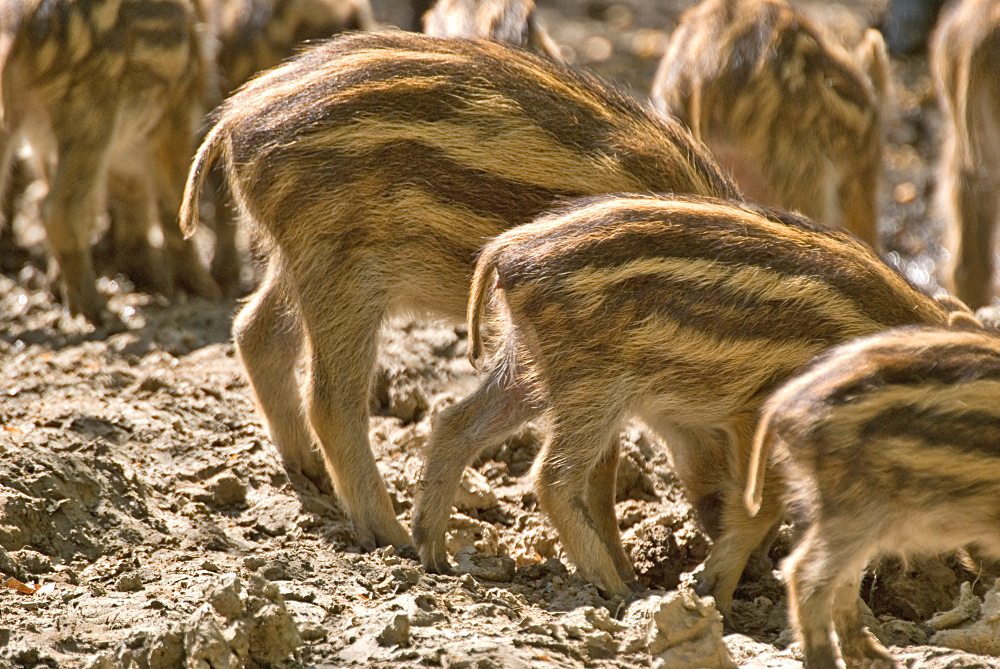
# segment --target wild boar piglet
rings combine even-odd
[[[562,60],[558,46],[554,43],[538,20],[534,0],[439,0],[423,17],[424,32],[429,35],[443,37],[483,38],[506,42],[513,45],[532,49],[541,54],[557,60]]]
[[[907,326],[846,343],[824,355],[768,398],[755,440],[751,472],[759,472],[748,484],[747,503],[752,510],[760,504],[764,472],[780,472],[788,489],[783,499],[806,531],[782,567],[788,589],[790,619],[803,644],[808,669],[835,669],[841,656],[848,666],[899,667],[887,651],[862,628],[858,603],[859,589],[865,564],[878,555],[950,551],[971,543],[1000,559],[1000,395],[1000,338],[964,324],[960,330]]]
[[[48,192],[40,206],[48,244],[58,265],[64,306],[98,324],[107,316],[105,298],[98,292],[90,248],[98,217],[107,211],[108,191],[116,210],[115,244],[119,267],[135,279],[170,294],[176,285],[203,296],[216,297],[220,291],[200,262],[193,243],[183,239],[177,225],[177,214],[193,149],[193,132],[201,117],[209,58],[193,5],[187,0],[101,2],[97,0],[8,0],[0,4],[0,194],[22,141],[30,145],[36,172],[48,180]],[[160,245],[150,243],[150,228],[158,221],[164,242]]]
[[[621,544],[614,506],[620,430],[627,419],[638,417],[664,439],[677,474],[714,545],[703,570],[700,591],[712,595],[725,613],[748,557],[780,519],[777,476],[769,479],[760,513],[751,518],[742,502],[757,410],[768,393],[827,346],[902,324],[946,324],[949,308],[910,285],[853,236],[789,214],[709,198],[621,196],[589,199],[500,235],[484,247],[477,264],[469,301],[470,356],[477,361],[487,344],[492,351],[485,381],[472,396],[439,414],[429,444],[413,522],[414,535],[423,565],[440,572],[449,570],[444,538],[453,496],[464,466],[480,451],[505,439],[528,420],[544,415],[548,435],[532,471],[540,504],[558,530],[565,551],[585,577],[612,594],[623,595],[637,579]]]
[[[264,282],[234,322],[234,338],[257,399],[285,464],[323,486],[328,470],[364,547],[409,543],[410,537],[397,520],[368,443],[369,401],[380,331],[392,315],[423,312],[460,321],[464,315],[474,260],[483,243],[512,226],[526,223],[564,198],[615,191],[678,192],[738,198],[739,192],[710,155],[675,122],[658,116],[592,77],[531,53],[491,41],[443,39],[401,32],[352,34],[321,43],[248,83],[223,104],[192,165],[181,221],[188,234],[198,225],[196,201],[209,165],[221,156],[229,189],[269,264]],[[301,384],[295,370],[304,356],[308,372]]]
[[[870,29],[851,54],[822,27],[783,0],[706,0],[682,14],[656,74],[651,95],[655,107],[676,115],[732,172],[748,200],[798,212],[818,221],[844,227],[877,250],[877,193],[881,156],[880,104],[888,79],[888,66],[881,34]]]
[[[955,294],[974,308],[990,304],[995,294],[994,286],[996,229],[1000,222],[1000,71],[1000,4],[992,0],[965,0],[944,12],[930,42],[929,60],[944,120],[942,155],[938,171],[938,205],[945,221],[945,245],[950,253],[944,271],[946,283]]]

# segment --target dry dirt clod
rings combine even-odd
[[[716,609],[711,597],[698,597],[686,589],[680,589],[661,596],[652,596],[631,605],[623,621],[626,627],[626,639],[622,646],[629,649],[645,647],[650,654],[663,661],[665,667],[687,668],[706,667],[721,669],[729,669],[735,665],[723,640],[722,617]]]
[[[456,553],[455,558],[458,573],[471,575],[475,578],[487,581],[507,583],[513,580],[516,569],[515,561],[511,557],[503,556],[485,555],[476,551],[475,547],[467,547]]]
[[[942,629],[931,637],[930,642],[936,645],[944,646],[973,653],[993,656],[1000,655],[1000,580],[990,591],[986,593],[977,619],[973,618],[972,624],[956,629]],[[957,608],[970,611],[976,608],[979,599],[973,595],[969,586],[967,596],[960,598]],[[967,584],[963,584],[963,595]]]
[[[205,598],[213,607],[217,613],[227,620],[232,620],[242,615],[243,611],[243,605],[240,598],[241,586],[239,579],[235,574],[227,574],[217,583],[209,587],[206,593]]]
[[[395,613],[377,636],[377,641],[380,646],[408,646],[410,638],[410,622],[408,614],[404,613]]]

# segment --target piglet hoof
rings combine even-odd
[[[714,576],[706,573],[706,571],[702,570],[695,575],[695,593],[700,597],[713,595],[716,580]]]
[[[311,482],[320,492],[332,495],[334,491],[332,480],[317,449],[311,449],[307,454],[303,461],[297,462],[287,463],[285,467],[300,474]]]
[[[401,558],[415,562],[419,562],[419,555],[415,547],[411,544],[405,544],[400,546],[396,547],[395,554]]]
[[[717,578],[713,575],[707,574],[704,570],[695,575],[695,594],[701,597],[713,597],[716,608],[724,618],[728,619],[731,613],[732,601],[732,595],[720,597],[716,591],[717,587]]]
[[[645,595],[649,590],[646,586],[636,579],[628,582],[626,584],[631,593],[641,595]]]
[[[611,600],[624,600],[631,596],[635,593],[631,584],[627,584],[619,579],[615,588],[608,587],[606,583],[594,578],[589,578],[584,574],[580,574],[587,580],[593,583],[597,588],[599,593],[603,598]]]
[[[432,573],[444,575],[454,575],[455,572],[448,559],[446,551],[443,546],[426,545],[418,548],[418,552],[420,556],[420,561],[428,573]]]
[[[356,515],[353,520],[353,526],[360,546],[364,552],[372,552],[379,548],[392,546],[396,549],[400,549],[404,546],[414,543],[409,533],[398,521],[394,516],[387,518],[383,517],[381,522],[370,521],[366,523],[359,522]]]

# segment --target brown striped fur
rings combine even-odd
[[[429,35],[443,37],[487,38],[531,49],[541,54],[561,61],[560,51],[537,19],[534,0],[439,0],[423,17],[424,32]]]
[[[218,47],[216,61],[218,67],[219,89],[210,104],[212,108],[256,74],[276,66],[302,48],[307,41],[329,38],[342,31],[373,30],[376,26],[368,0],[200,0],[207,21]],[[222,191],[220,183],[213,183],[209,190],[215,194],[215,220],[216,244],[212,264],[212,276],[228,292],[239,292],[240,261],[235,238],[236,228],[233,211]]]
[[[915,289],[852,236],[792,215],[714,199],[623,196],[591,199],[500,235],[484,247],[476,267],[469,302],[470,356],[493,350],[486,381],[472,396],[439,415],[429,445],[412,527],[422,561],[429,569],[448,570],[444,538],[453,493],[466,463],[479,451],[501,441],[528,420],[544,414],[550,431],[532,472],[540,503],[558,529],[564,548],[584,576],[612,594],[623,595],[636,579],[621,544],[613,506],[620,430],[626,419],[641,418],[666,441],[677,474],[715,544],[705,565],[701,589],[726,613],[746,560],[780,518],[776,476],[768,480],[759,514],[750,518],[742,501],[757,409],[768,393],[823,349],[854,337],[909,323],[947,324],[950,308]],[[482,327],[488,309],[491,327]]]
[[[368,445],[368,402],[380,329],[391,315],[423,311],[453,320],[463,318],[475,256],[483,243],[512,226],[528,222],[563,198],[621,190],[683,192],[739,198],[737,190],[710,156],[677,123],[656,116],[593,78],[527,52],[484,40],[439,39],[408,33],[346,35],[312,48],[249,83],[224,103],[193,164],[180,220],[189,235],[198,224],[195,203],[208,167],[221,157],[230,189],[248,225],[268,255],[267,278],[234,323],[234,338],[277,447],[287,466],[321,483],[329,472],[364,547],[410,541],[397,520]],[[308,353],[308,373],[301,387],[294,374],[298,362]],[[314,433],[327,465],[315,453]]]
[[[943,14],[930,41],[929,58],[943,116],[944,140],[938,174],[938,202],[946,223],[945,245],[951,255],[944,271],[949,288],[974,308],[989,304],[995,295],[994,274],[995,231],[1000,221],[1000,68],[1000,5],[994,0],[963,0]]]
[[[834,669],[840,665],[832,633],[836,628],[840,654],[849,666],[900,666],[862,627],[857,601],[863,569],[871,558],[883,554],[937,553],[975,544],[993,557],[1000,557],[1000,339],[981,330],[907,327],[846,343],[829,352],[774,393],[765,404],[755,441],[754,457],[761,462],[770,459],[787,482],[786,503],[808,529],[782,566],[789,591],[789,615],[804,648],[808,669]],[[747,501],[752,503],[760,482],[750,481]]]
[[[219,290],[199,262],[193,243],[183,240],[175,224],[187,168],[193,149],[193,130],[200,117],[208,59],[193,6],[186,0],[7,0],[0,5],[0,193],[16,150],[23,139],[31,145],[37,172],[47,177],[49,192],[40,207],[50,249],[59,266],[64,303],[72,313],[81,313],[96,324],[105,317],[105,299],[97,292],[90,247],[96,216],[104,213],[109,176],[117,215],[121,218],[116,245],[127,272],[145,276],[164,293],[178,285],[201,295],[216,296]],[[165,238],[165,254],[148,243],[148,229],[158,219]]]
[[[747,198],[762,204],[800,212],[817,221],[844,227],[877,250],[877,190],[881,157],[879,102],[888,77],[888,66],[881,34],[871,29],[851,55],[830,34],[783,0],[707,0],[683,13],[656,74],[651,95],[655,107],[676,115],[731,170]]]

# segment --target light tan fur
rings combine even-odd
[[[96,217],[104,212],[109,189],[121,225],[117,225],[115,243],[119,268],[170,295],[176,285],[204,296],[218,296],[218,289],[200,262],[192,242],[182,239],[176,224],[188,162],[193,148],[193,131],[200,118],[206,75],[206,53],[193,6],[186,0],[150,4],[134,0],[11,0],[2,4],[0,27],[0,193],[19,143],[27,140],[37,161],[36,170],[48,180],[48,193],[40,206],[48,244],[60,269],[63,302],[70,311],[98,324],[107,316],[104,297],[97,292],[90,248]],[[162,250],[149,244],[149,229],[158,220],[166,242]]]
[[[478,452],[505,439],[529,419],[544,415],[549,433],[532,471],[539,502],[558,530],[567,554],[585,577],[616,596],[636,586],[633,568],[620,542],[614,504],[619,430],[628,419],[640,418],[665,440],[678,476],[714,545],[702,573],[700,592],[712,595],[726,614],[747,558],[781,519],[780,479],[769,477],[757,515],[748,514],[742,502],[758,408],[770,390],[830,345],[905,323],[947,324],[951,310],[971,316],[950,299],[948,307],[916,290],[853,236],[792,215],[709,198],[619,196],[589,199],[502,234],[484,247],[473,276],[468,317],[471,357],[477,362],[488,349],[487,379],[473,395],[442,413],[435,423],[414,514],[413,532],[424,566],[441,572],[449,569],[444,538],[452,497],[464,467]]]
[[[851,54],[824,29],[783,0],[705,0],[683,14],[658,68],[651,94],[654,106],[677,116],[730,169],[748,199],[767,205],[798,212],[820,222],[845,228],[878,250],[877,195],[881,156],[880,102],[888,82],[888,62],[880,33],[870,29]]]
[[[562,60],[559,48],[538,21],[533,0],[439,0],[423,17],[424,32],[429,35],[443,37],[483,38],[506,42],[518,46],[532,49],[541,54],[557,60]]]
[[[963,0],[944,13],[930,41],[929,59],[944,119],[942,155],[938,172],[938,205],[946,224],[945,244],[950,257],[943,271],[949,288],[974,308],[988,305],[995,295],[994,274],[995,230],[1000,221],[1000,58],[1000,6],[994,0]]]
[[[841,659],[850,666],[900,667],[887,651],[863,629],[857,601],[863,569],[870,559],[885,554],[936,553],[975,544],[989,555],[1000,558],[1000,525],[995,513],[1000,500],[1000,413],[996,400],[1000,393],[1000,338],[968,323],[965,312],[956,312],[958,330],[921,327],[901,328],[847,343],[832,350],[776,391],[766,402],[756,435],[751,470],[769,462],[786,480],[785,503],[807,531],[782,566],[789,593],[789,617],[803,645],[808,669],[837,669]],[[754,509],[762,482],[759,478],[748,483],[747,502]]]
[[[181,215],[183,231],[191,235],[198,223],[196,203],[208,168],[219,158],[243,220],[261,243],[269,264],[265,282],[234,321],[234,339],[284,464],[323,485],[328,472],[364,546],[409,543],[409,535],[397,521],[368,443],[368,403],[381,327],[393,315],[418,311],[456,320],[464,317],[475,256],[484,242],[510,227],[527,222],[566,197],[622,190],[695,193],[738,198],[739,193],[711,157],[677,123],[656,116],[597,80],[526,51],[483,40],[440,39],[408,33],[356,34],[324,42],[250,82],[223,104],[193,163]],[[294,369],[305,357],[308,377],[300,383]]]

